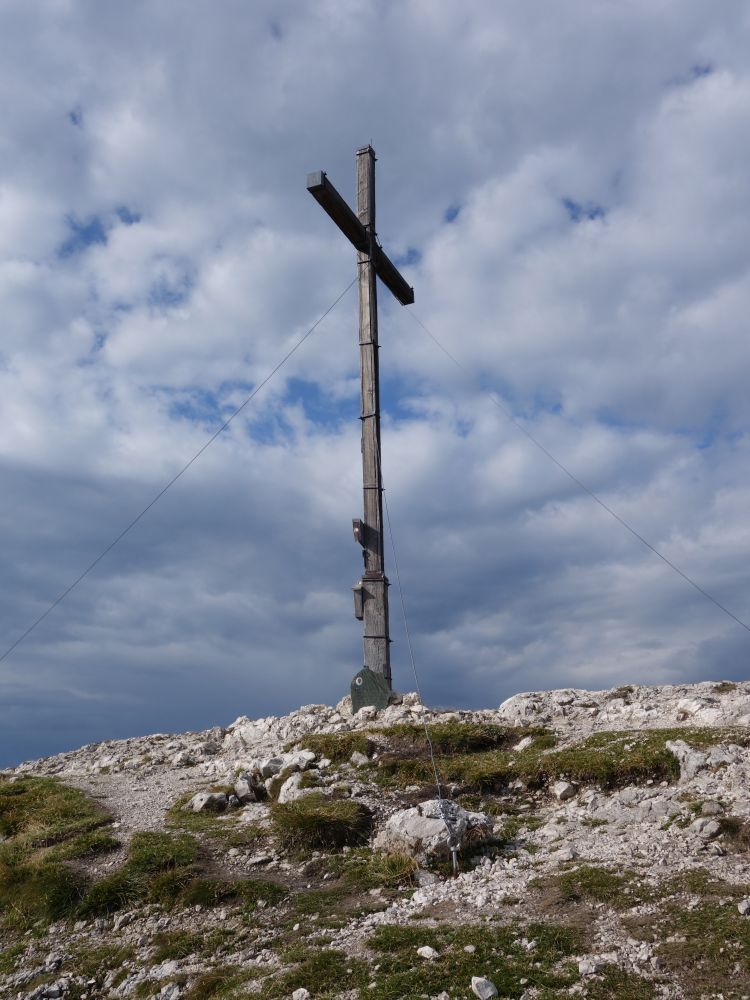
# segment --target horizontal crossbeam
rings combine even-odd
[[[307,189],[359,252],[366,253],[370,251],[369,235],[366,228],[328,179],[324,171],[308,174],[307,181]],[[381,247],[376,244],[374,266],[378,276],[402,305],[412,304],[414,300],[414,292]]]

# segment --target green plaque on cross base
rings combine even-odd
[[[385,677],[372,671],[364,666],[354,677],[351,684],[352,711],[355,713],[364,706],[372,706],[379,710],[386,708],[390,701],[391,691]]]

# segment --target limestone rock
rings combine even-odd
[[[288,803],[304,797],[315,792],[320,792],[321,788],[307,787],[302,787],[303,776],[302,772],[295,772],[288,777],[279,790],[278,795],[278,803]]]
[[[234,793],[241,804],[245,804],[249,802],[253,802],[257,800],[257,796],[249,774],[244,773],[235,781],[234,788]]]
[[[491,837],[492,825],[488,817],[482,813],[469,812],[452,802],[443,800],[442,810],[440,800],[429,800],[414,807],[397,811],[387,821],[374,840],[375,849],[385,851],[403,851],[419,858],[449,858],[448,829],[462,850]]]
[[[600,960],[588,958],[579,961],[578,966],[579,974],[583,977],[593,976],[603,971],[605,967],[605,963]]]
[[[697,833],[699,837],[705,840],[709,840],[719,835],[721,831],[721,826],[719,822],[709,817],[700,817],[691,824],[690,829]]]
[[[284,766],[284,760],[280,757],[270,757],[260,763],[260,772],[264,778],[272,778],[280,772]]]
[[[560,801],[566,801],[572,798],[574,798],[577,792],[577,786],[571,782],[560,780],[562,781],[555,782],[552,788],[554,796]]]
[[[688,781],[695,777],[697,773],[708,766],[708,758],[706,754],[694,749],[681,740],[671,740],[666,742],[666,748],[677,757],[680,765],[680,782]]]
[[[499,995],[496,987],[488,978],[473,976],[471,982],[471,988],[473,993],[481,1000],[491,1000]]]
[[[226,794],[222,792],[200,792],[193,796],[185,806],[185,810],[196,812],[208,811],[221,812],[227,808],[228,803],[228,799]]]
[[[430,946],[426,945],[417,948],[417,955],[423,959],[430,961],[437,959],[439,956],[438,952]]]

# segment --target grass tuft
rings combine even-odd
[[[584,900],[610,904],[618,909],[632,907],[644,899],[643,891],[639,889],[632,873],[614,872],[607,868],[591,865],[581,865],[552,878],[552,882],[556,884],[564,902],[577,902]]]
[[[23,860],[23,854],[11,846],[5,845],[0,849],[0,910],[7,925],[21,929],[27,929],[37,922],[46,924],[66,916],[73,912],[85,894],[85,880],[61,863],[49,863]]]
[[[340,951],[327,948],[310,949],[298,947],[285,950],[281,957],[285,963],[294,963],[294,967],[273,977],[266,982],[258,995],[267,1000],[291,996],[294,991],[300,988],[310,989],[317,1000],[341,995],[342,990],[363,990],[367,985],[369,976],[365,963],[357,959],[349,958]]]
[[[107,973],[113,970],[122,968],[124,963],[132,959],[135,953],[135,948],[131,945],[108,944],[91,947],[80,946],[74,950],[66,963],[66,967],[80,976],[88,980],[95,979],[100,987]]]
[[[230,968],[216,968],[202,973],[192,986],[184,995],[185,1000],[210,1000],[237,995],[237,990],[245,983],[257,976],[257,970],[250,970],[240,971]]]
[[[418,868],[417,862],[411,856],[401,853],[382,854],[366,848],[358,848],[346,854],[338,854],[331,857],[328,864],[328,870],[332,875],[343,878],[348,885],[363,889],[380,888],[388,888],[392,889],[415,884],[415,874]]]
[[[371,756],[374,746],[370,734],[362,731],[350,731],[341,733],[329,734],[309,734],[302,739],[288,744],[285,749],[289,752],[295,749],[307,749],[322,757],[326,757],[335,763],[343,763],[349,760],[355,751]]]
[[[158,964],[170,960],[183,960],[190,956],[202,952],[204,939],[202,934],[185,931],[174,931],[172,932],[161,932],[154,937],[152,944],[156,947],[151,959],[151,964]]]
[[[128,854],[128,867],[136,874],[149,874],[187,867],[194,863],[198,855],[199,846],[195,838],[187,834],[172,835],[167,833],[155,831],[146,831],[135,834],[131,841]]]
[[[724,839],[724,841],[736,851],[741,852],[747,852],[750,848],[750,821],[731,816],[724,816],[719,818],[719,822]]]
[[[721,681],[713,686],[712,691],[717,694],[726,694],[731,693],[737,690],[737,684],[729,681]]]
[[[67,786],[52,778],[40,778],[28,776],[12,781],[5,779],[0,780],[0,834],[7,838],[13,838],[16,844],[28,851],[62,842],[76,835],[88,832],[111,822],[111,816],[80,790]]]
[[[504,749],[509,750],[525,736],[552,736],[549,731],[541,729],[525,729],[491,724],[451,721],[426,726],[435,753],[440,755],[473,754],[489,750]],[[379,731],[378,736],[387,740],[389,751],[396,754],[423,755],[428,752],[428,743],[424,725],[402,724],[389,727]]]
[[[277,841],[280,847],[294,851],[314,850],[319,848],[332,849],[348,845],[355,846],[366,841],[371,825],[371,817],[368,811],[361,803],[351,800],[328,799],[318,792],[289,803],[273,803],[271,815]]]
[[[84,917],[110,914],[136,902],[147,899],[172,906],[195,875],[194,863],[197,859],[199,846],[195,838],[188,834],[171,835],[161,832],[148,831],[135,834],[131,840],[127,861],[121,869],[93,885],[79,907],[79,914]]]
[[[0,914],[7,925],[25,930],[37,922],[45,924],[69,915],[77,908],[86,893],[86,881],[83,875],[67,866],[64,862],[93,855],[113,848],[117,842],[100,828],[111,821],[111,816],[79,790],[66,786],[54,779],[28,776],[15,781],[0,777],[0,833],[6,839],[0,848]]]
[[[25,952],[26,946],[25,942],[17,942],[10,945],[0,952],[0,975],[8,975],[15,971],[20,956]]]

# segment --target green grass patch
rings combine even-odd
[[[26,945],[22,942],[16,942],[3,949],[0,953],[0,974],[5,975],[10,974],[15,971],[18,960],[25,951]]]
[[[658,903],[646,917],[625,921],[629,933],[658,944],[658,955],[665,961],[669,978],[680,985],[687,1000],[698,1000],[706,996],[739,997],[750,992],[750,921],[738,912],[737,903],[747,895],[747,887],[733,885],[717,878],[709,870],[696,870],[673,879],[664,886]]]
[[[39,921],[43,924],[72,915],[86,893],[86,877],[64,864],[69,860],[85,858],[113,848],[117,843],[102,827],[111,821],[111,816],[81,791],[67,786],[54,779],[27,776],[14,782],[0,776],[0,833],[6,838],[0,847],[0,914],[6,925],[26,929]]]
[[[428,736],[435,753],[441,755],[472,754],[495,749],[510,749],[524,737],[546,737],[548,745],[554,745],[554,736],[549,730],[512,727],[470,722],[449,721],[425,726],[410,724],[395,725],[378,731],[377,736],[387,741],[388,750],[394,753],[422,756],[429,752]]]
[[[706,728],[674,728],[633,732],[600,732],[567,747],[549,750],[549,739],[542,731],[534,737],[534,744],[517,754],[503,749],[440,757],[438,763],[441,780],[460,784],[465,792],[484,794],[503,791],[516,779],[533,789],[541,789],[561,778],[608,789],[652,781],[675,781],[679,775],[679,762],[666,746],[667,741],[680,739],[699,749],[727,741],[750,746],[750,727],[731,727],[722,729]],[[407,757],[385,754],[379,763],[378,780],[385,786],[403,787],[408,784],[434,782],[430,761],[420,757]]]
[[[173,932],[161,932],[154,937],[152,943],[155,947],[155,951],[150,961],[153,966],[169,960],[183,960],[192,955],[198,954],[203,950],[204,938],[203,934],[186,931],[175,931]]]
[[[328,799],[318,792],[289,803],[273,803],[271,809],[272,821],[277,842],[281,848],[297,852],[319,849],[333,849],[345,846],[356,846],[366,841],[371,825],[371,816],[362,804],[353,800]]]
[[[97,986],[101,987],[104,979],[108,973],[116,969],[121,969],[123,965],[134,957],[136,949],[132,946],[122,946],[118,944],[111,944],[92,947],[83,946],[75,948],[65,964],[65,969],[83,977],[96,980]]]
[[[568,902],[590,901],[608,904],[617,909],[631,908],[648,898],[648,894],[632,872],[615,872],[604,867],[589,865],[581,865],[563,873],[535,883],[546,887],[553,886],[557,888],[563,901]]]
[[[342,733],[322,734],[311,734],[289,744],[284,748],[288,752],[297,749],[308,749],[321,757],[325,757],[336,763],[342,763],[347,762],[355,751],[371,756],[374,746],[370,734],[363,731],[351,731]]]
[[[492,926],[431,927],[413,924],[406,926],[386,925],[378,928],[367,944],[376,952],[380,969],[371,975],[376,987],[367,990],[367,996],[379,1000],[394,1000],[437,994],[446,989],[455,997],[473,997],[470,987],[472,975],[486,976],[495,984],[501,997],[518,998],[532,986],[542,990],[565,990],[579,980],[574,963],[564,961],[585,947],[582,937],[576,930],[548,924],[530,924],[522,927]],[[436,949],[439,957],[432,961],[424,961],[416,955],[416,948],[426,944]],[[529,952],[521,943],[522,936],[537,943]],[[463,951],[465,945],[473,945],[476,950],[471,955]]]
[[[71,870],[64,864],[24,860],[24,852],[9,844],[3,844],[0,848],[0,912],[6,925],[24,930],[39,922],[46,924],[70,915],[76,908],[85,894],[86,884],[84,878]]]
[[[289,997],[297,988],[307,988],[317,1000],[324,1000],[338,996],[345,990],[363,989],[363,995],[371,996],[371,991],[364,992],[369,980],[367,964],[359,960],[349,958],[340,951],[327,948],[311,948],[298,947],[285,950],[280,957],[286,963],[294,963],[294,967],[270,978],[264,983],[258,996],[268,1000],[277,1000],[281,997]]]
[[[729,681],[722,681],[713,686],[712,691],[717,694],[721,695],[731,693],[737,690],[737,684]]]
[[[56,844],[92,830],[111,822],[111,816],[80,790],[67,786],[52,778],[40,778],[28,776],[12,781],[0,778],[0,834],[7,838],[12,838],[15,844],[27,851]]]
[[[191,833],[201,833],[216,837],[224,837],[230,828],[235,827],[237,820],[237,814],[221,813],[211,810],[196,812],[184,808],[197,791],[183,793],[166,812],[166,822],[169,827],[181,829]]]
[[[366,848],[359,848],[345,854],[336,854],[329,859],[328,870],[333,875],[344,879],[348,885],[363,889],[378,888],[396,889],[402,886],[415,886],[415,876],[418,866],[414,858],[406,854],[398,853],[390,853],[382,854]]]
[[[136,902],[148,900],[172,906],[197,873],[195,865],[200,847],[194,837],[185,833],[174,835],[163,832],[150,831],[135,834],[130,843],[127,861],[121,869],[93,885],[80,905],[79,914],[84,917],[110,914]]]
[[[260,824],[242,821],[240,810],[220,814],[213,812],[193,812],[183,808],[196,792],[188,792],[179,797],[167,812],[166,819],[168,827],[204,836],[219,841],[227,848],[233,847],[252,850],[258,849],[268,840],[269,830]]]
[[[615,966],[610,965],[605,968],[602,974],[593,979],[587,981],[585,995],[590,1000],[611,1000],[615,998],[619,1000],[653,1000],[658,995],[654,984],[636,975],[627,972]]]
[[[127,865],[134,873],[151,874],[168,870],[183,868],[192,865],[197,859],[199,846],[195,838],[187,834],[174,835],[157,831],[147,831],[134,834],[130,844]]]
[[[256,908],[259,902],[276,905],[287,897],[288,891],[280,884],[269,881],[252,879],[227,881],[204,878],[198,878],[191,881],[179,895],[179,904],[187,906],[200,905],[210,907],[221,905],[231,902],[241,904],[246,911]]]
[[[338,917],[347,907],[341,908],[341,903],[349,899],[350,891],[346,886],[340,885],[317,889],[312,889],[295,893],[290,902],[292,916],[310,916],[315,914]]]
[[[184,995],[185,1000],[213,1000],[213,998],[226,998],[235,996],[242,985],[257,977],[261,974],[259,970],[244,970],[240,971],[230,968],[216,968],[204,972]]]
[[[522,831],[532,832],[543,825],[542,820],[532,815],[524,814],[510,815],[504,821],[503,825],[494,836],[494,840],[504,847],[515,842]]]
[[[428,751],[428,736],[435,753],[441,755],[472,754],[498,748],[510,749],[526,736],[545,737],[547,747],[554,745],[554,735],[547,729],[503,726],[502,725],[454,721],[431,724],[426,727],[418,724],[403,724],[367,731],[354,731],[330,734],[313,734],[289,745],[287,749],[308,749],[337,763],[347,762],[355,750],[370,757],[375,750],[402,757],[423,757]]]
[[[747,852],[750,848],[750,823],[746,820],[731,816],[723,816],[718,818],[722,833],[724,837],[724,842],[734,850],[740,852]]]
[[[343,879],[333,886],[324,883],[326,887],[299,892],[290,897],[284,916],[285,927],[289,928],[299,921],[309,930],[316,929],[339,929],[345,926],[354,918],[384,909],[385,901],[363,894],[363,887],[354,886]]]
[[[225,880],[206,877],[201,871],[198,841],[189,833],[141,832],[132,838],[126,863],[122,868],[93,885],[78,906],[78,915],[85,917],[107,915],[139,902],[154,902],[168,908],[200,905],[210,907],[232,902],[252,910],[262,898],[268,903],[276,903],[286,896],[286,889],[274,882],[258,880]]]
[[[111,852],[121,847],[121,842],[106,831],[101,829],[97,829],[79,835],[49,848],[45,856],[45,860],[52,861],[66,861],[90,858]]]

